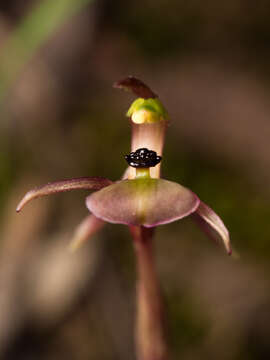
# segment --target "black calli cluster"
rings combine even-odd
[[[150,150],[146,148],[141,148],[125,156],[125,158],[129,165],[135,168],[147,168],[156,166],[161,161],[162,157],[157,155],[158,154],[154,151]]]

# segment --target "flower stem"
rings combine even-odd
[[[137,312],[135,336],[137,356],[138,360],[167,360],[167,345],[165,335],[165,330],[163,314],[163,307],[160,288],[154,264],[152,241],[154,230],[153,228],[138,227],[132,226],[130,228],[134,241],[134,245],[137,262]]]

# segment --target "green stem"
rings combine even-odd
[[[38,48],[45,43],[52,34],[72,16],[80,11],[85,6],[94,0],[43,0],[36,3],[20,24],[11,35],[1,53],[0,64],[0,74],[1,78],[0,89],[0,101],[2,101],[7,92],[12,85],[18,75],[23,69],[25,65],[31,58]]]
[[[141,178],[145,178],[143,179],[150,178],[150,168],[136,168],[136,179]]]
[[[167,360],[167,347],[163,314],[163,306],[160,288],[156,272],[154,263],[152,241],[154,230],[149,228],[132,226],[130,229],[134,239],[134,245],[137,262],[137,306],[136,329],[135,333],[137,357],[138,360]]]

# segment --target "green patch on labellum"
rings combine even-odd
[[[88,196],[86,202],[88,208],[96,217],[112,223],[117,223],[140,226],[151,227],[161,224],[169,223],[187,216],[195,211],[198,207],[200,202],[197,196],[190,190],[176,183],[161,179],[154,179],[150,178],[142,179],[137,179],[120,181]]]

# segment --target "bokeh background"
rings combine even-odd
[[[270,131],[270,7],[268,1],[230,0],[225,1],[171,0],[118,1],[100,0],[2,0],[0,4],[0,323],[0,359],[65,359],[134,360],[133,332],[135,308],[135,264],[130,236],[125,226],[109,224],[73,255],[68,252],[67,246],[76,226],[87,214],[84,199],[88,192],[80,191],[58,195],[30,203],[19,216],[15,212],[16,205],[24,193],[33,187],[50,181],[72,177],[99,175],[115,180],[121,176],[126,166],[123,156],[130,149],[130,128],[125,113],[134,97],[130,94],[113,89],[112,83],[129,75],[139,77],[156,91],[168,110],[171,118],[164,151],[163,176],[191,188],[221,216],[230,230],[235,256],[230,258],[218,247],[205,237],[190,219],[159,227],[155,244],[156,260],[168,316],[168,334],[172,359],[202,359],[241,360],[266,359],[270,357],[270,315],[269,311],[270,289],[270,209],[269,205],[270,155],[269,145]]]

